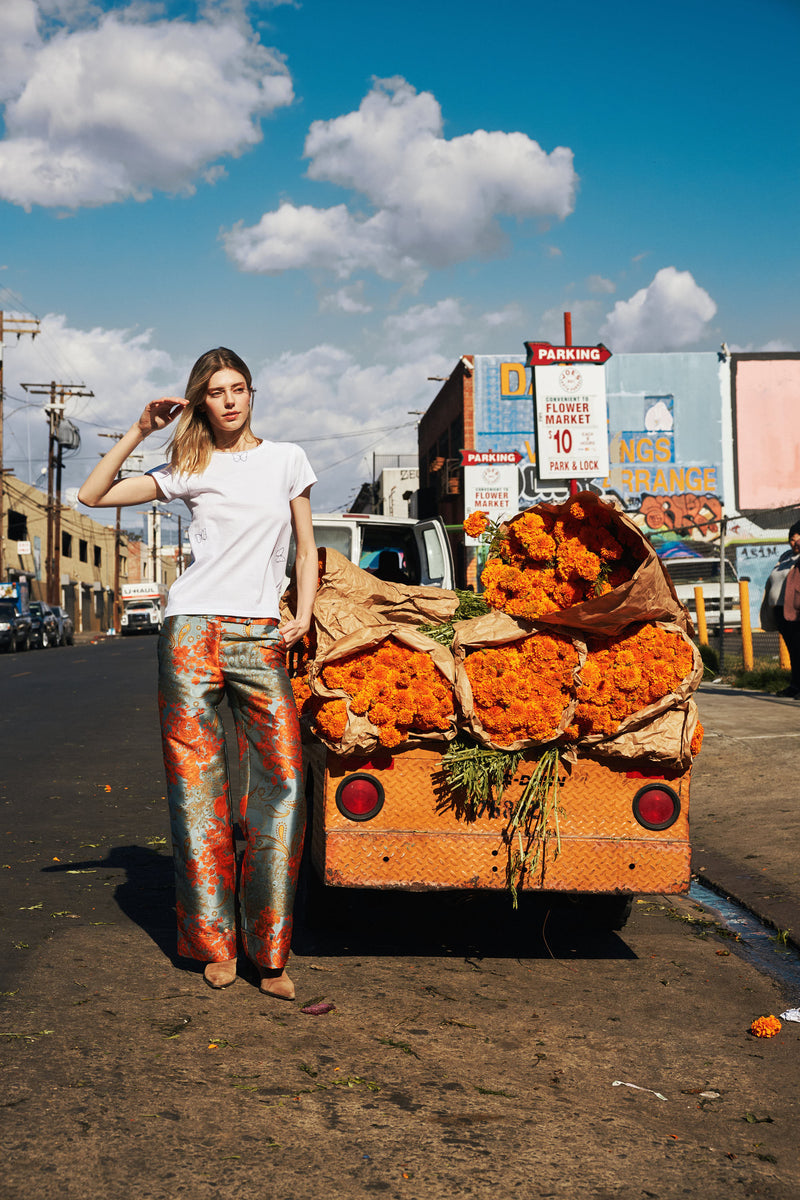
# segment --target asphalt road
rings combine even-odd
[[[504,897],[360,894],[344,924],[321,932],[299,928],[292,964],[299,1004],[262,998],[251,977],[218,994],[205,987],[196,966],[175,958],[170,857],[155,704],[155,641],[131,639],[0,658],[3,845],[0,880],[3,1009],[0,1019],[4,1200],[207,1197],[501,1197],[765,1197],[794,1200],[800,1193],[796,1140],[799,1025],[785,1024],[778,1038],[760,1042],[747,1033],[752,1018],[800,1003],[799,984],[786,989],[755,969],[688,898],[642,898],[622,934],[590,935],[566,916],[530,902],[515,915]],[[800,706],[716,691],[700,696],[708,737],[694,779],[692,806],[699,873],[782,921],[798,899],[796,794],[791,785]],[[335,1006],[322,1016],[304,1015],[300,1007],[320,999]]]

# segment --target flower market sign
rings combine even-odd
[[[519,510],[518,464],[522,457],[517,451],[486,451],[462,450],[462,459],[464,471],[465,516],[477,511],[485,513],[495,522],[516,514]],[[465,544],[477,545],[480,539],[465,536]]]
[[[528,357],[525,365],[532,367],[538,471],[540,479],[551,480],[607,477],[609,470],[608,421],[604,365],[612,353],[604,346],[554,346],[547,343],[525,342]]]

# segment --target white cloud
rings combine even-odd
[[[88,330],[72,328],[64,315],[50,314],[41,319],[41,333],[34,339],[24,337],[7,345],[5,362],[7,397],[5,435],[6,466],[13,466],[18,477],[35,484],[38,468],[47,458],[47,425],[40,407],[21,408],[23,403],[42,405],[47,397],[25,394],[21,381],[83,385],[95,395],[91,398],[73,398],[66,401],[65,412],[81,432],[81,447],[77,455],[65,458],[64,488],[78,486],[110,444],[101,432],[125,432],[138,417],[147,401],[162,395],[183,394],[190,364],[177,361],[153,344],[151,331],[115,330],[98,327]],[[164,461],[167,435],[154,436],[142,446],[143,462],[131,464],[135,470],[147,469]],[[129,524],[139,526],[138,515]]]
[[[605,278],[600,275],[595,274],[588,277],[587,282],[587,286],[589,291],[596,294],[600,294],[604,293],[609,294],[613,293],[616,289],[616,285],[610,280]]]
[[[222,156],[237,156],[261,139],[258,118],[292,101],[292,82],[281,55],[258,44],[239,21],[135,21],[111,12],[96,26],[58,34],[19,55],[25,71],[5,109],[5,137],[0,144],[0,197],[17,204],[69,207],[104,204],[129,198],[146,199],[155,189],[173,192],[191,189],[198,178],[213,180],[221,169],[212,165]],[[27,0],[11,0],[15,12],[23,15]],[[4,10],[0,31],[8,21]]]
[[[433,330],[463,325],[465,320],[459,301],[453,298],[448,298],[438,302],[434,305],[414,305],[401,314],[389,316],[385,319],[384,326],[390,334],[405,335],[415,335]]]
[[[312,505],[317,512],[345,505],[363,481],[372,479],[372,454],[417,454],[415,417],[408,410],[426,409],[436,391],[425,376],[448,374],[453,362],[438,355],[421,364],[417,359],[392,366],[382,363],[362,365],[344,350],[324,343],[299,354],[286,353],[261,365],[254,373],[258,393],[253,426],[260,436],[297,442],[303,445],[320,480],[312,491]]]
[[[363,301],[363,280],[357,283],[348,287],[342,287],[335,292],[321,297],[319,308],[323,311],[337,311],[347,314],[365,314],[372,311],[372,306]]]
[[[644,351],[653,352],[675,350],[695,343],[705,334],[707,325],[717,311],[717,306],[708,293],[696,283],[690,272],[677,270],[673,267],[666,267],[658,271],[649,285],[635,293],[629,300],[617,302],[602,326],[601,335],[614,351]]]
[[[258,436],[303,444],[320,479],[311,496],[316,511],[344,506],[365,480],[372,480],[372,454],[416,454],[416,418],[409,410],[426,410],[439,385],[428,382],[427,375],[449,375],[454,359],[433,352],[422,363],[416,357],[365,364],[337,346],[321,343],[302,353],[288,353],[260,362],[249,360],[257,390],[253,426]],[[95,393],[93,398],[69,400],[65,412],[81,431],[82,444],[77,456],[65,459],[64,489],[78,486],[111,443],[100,433],[123,432],[137,419],[147,401],[162,395],[182,395],[192,362],[177,359],[155,345],[151,331],[73,328],[64,315],[51,314],[42,319],[40,337],[9,342],[6,351],[6,466],[14,468],[18,477],[34,483],[47,454],[47,426],[41,406],[23,410],[23,402],[44,404],[46,396],[27,397],[20,381],[80,383]],[[142,445],[143,462],[130,460],[131,470],[146,470],[165,460],[169,433],[151,437]],[[139,528],[141,516],[132,509],[122,525]],[[98,510],[93,517],[113,522],[113,510]]]
[[[593,300],[572,300],[565,301],[564,306],[550,308],[542,313],[537,328],[537,337],[542,340],[547,340],[556,345],[563,344],[564,332],[564,311],[570,312],[572,320],[573,342],[579,345],[596,344],[599,336],[597,332],[598,323],[602,313],[601,301]]]
[[[484,313],[481,320],[492,329],[506,324],[513,324],[522,321],[524,317],[521,307],[515,303],[511,303],[501,310]]]
[[[37,12],[34,0],[4,0],[0,12],[0,103],[16,95],[24,83],[35,56],[41,45],[37,27]]]
[[[766,353],[795,352],[796,346],[788,342],[781,339],[772,339],[759,346],[750,343],[746,345],[741,345],[732,343],[727,347],[731,353],[756,353],[754,352]]]
[[[277,211],[265,213],[257,225],[248,228],[239,222],[223,237],[230,256],[242,270],[268,272],[296,269],[327,268],[346,278],[356,271],[370,270],[385,278],[419,284],[429,269],[450,265],[477,255],[494,257],[506,247],[499,217],[564,219],[573,209],[576,180],[571,149],[559,146],[549,154],[523,132],[489,132],[481,130],[449,140],[443,138],[441,108],[431,92],[418,93],[404,79],[378,80],[356,111],[331,120],[312,122],[305,146],[309,178],[339,185],[365,197],[374,210],[372,216],[353,215],[345,205],[322,209],[285,203]]]

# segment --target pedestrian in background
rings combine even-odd
[[[773,631],[777,630],[783,638],[789,654],[791,670],[790,685],[779,694],[792,698],[800,697],[800,520],[791,526],[788,537],[790,549],[784,553],[768,578],[761,607],[761,624],[763,629]]]
[[[240,935],[246,954],[261,971],[261,992],[292,1001],[295,989],[285,969],[291,941],[293,907],[305,822],[299,721],[285,666],[286,651],[309,630],[317,582],[317,562],[309,496],[315,476],[301,447],[258,439],[251,430],[252,380],[248,367],[233,351],[219,347],[202,355],[191,369],[185,398],[165,397],[148,403],[139,419],[97,465],[79,491],[79,500],[91,508],[138,505],[157,500],[184,500],[193,515],[188,533],[194,561],[172,586],[159,643],[159,703],[175,866],[178,953],[205,962],[204,979],[214,989],[229,987],[237,978],[237,899]],[[178,417],[169,462],[145,474],[114,482],[125,460],[146,437],[169,426]],[[232,810],[220,705],[226,695],[234,715],[239,750],[241,793],[237,813]],[[278,605],[292,530],[296,541],[297,612],[280,626]],[[234,826],[237,822],[246,843],[237,888]]]

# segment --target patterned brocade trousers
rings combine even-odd
[[[175,867],[179,954],[205,961],[223,961],[237,956],[237,899],[242,940],[247,957],[264,968],[282,968],[288,959],[292,930],[292,913],[305,824],[301,745],[297,711],[285,667],[285,645],[274,621],[208,616],[173,616],[165,620],[159,640],[159,705]],[[234,714],[239,755],[240,797],[236,814],[232,809],[223,726],[218,709],[225,696]],[[237,887],[235,828],[237,822],[245,843]]]

